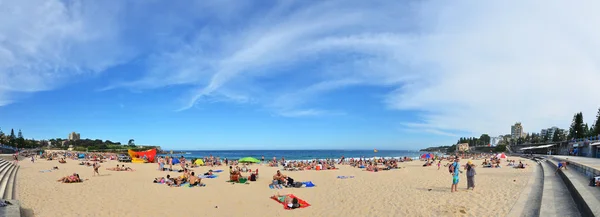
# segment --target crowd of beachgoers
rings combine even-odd
[[[185,183],[191,186],[204,186],[201,179],[216,177],[215,173],[223,172],[210,170],[197,175],[194,169],[201,166],[212,167],[225,165],[229,167],[230,182],[236,183],[256,180],[259,176],[258,169],[250,169],[251,163],[241,163],[237,160],[223,159],[211,155],[206,157],[187,159],[183,156],[176,157],[170,156],[157,156],[158,170],[163,171],[178,172],[182,174],[178,176],[156,177],[153,182],[166,184],[172,187],[178,187]],[[289,160],[282,157],[278,160],[275,156],[271,160],[267,160],[262,156],[259,163],[273,167],[281,167],[285,171],[326,170],[333,170],[337,169],[336,165],[346,165],[372,172],[401,169],[400,163],[414,161],[411,157],[389,158],[346,158],[342,156],[338,159]],[[28,154],[34,162],[34,157],[49,160],[57,159],[58,163],[66,163],[66,159],[78,160],[79,165],[93,167],[95,175],[99,173],[100,164],[110,160],[117,160],[117,155],[113,153],[96,153],[61,151],[45,152],[40,155]],[[442,167],[451,167],[459,159],[483,160],[481,167],[486,168],[501,168],[502,157],[494,154],[467,154],[447,156],[441,155],[428,154],[419,160],[424,162],[423,167],[438,165],[438,170]],[[283,174],[278,170],[269,187],[296,186],[292,178]],[[76,172],[57,180],[66,183],[79,182],[83,181]],[[113,171],[132,171],[136,170],[124,164],[105,169]],[[514,160],[507,160],[507,166],[524,169],[528,165],[519,161],[518,163]],[[470,160],[463,168],[474,168]],[[53,171],[59,168],[54,166]]]
[[[311,190],[303,190],[317,185],[330,187],[331,183],[341,184],[344,188],[352,186],[354,182],[367,183],[377,182],[373,177],[380,177],[387,180],[402,174],[411,174],[417,171],[422,171],[432,178],[442,182],[452,180],[453,185],[459,181],[453,177],[460,175],[462,179],[466,174],[466,185],[470,191],[475,189],[476,167],[487,168],[527,168],[528,161],[521,162],[519,158],[509,158],[500,157],[496,154],[465,154],[454,156],[427,154],[425,158],[402,157],[348,157],[341,156],[337,158],[302,160],[290,160],[283,157],[259,157],[253,162],[248,162],[241,159],[234,159],[212,156],[193,158],[182,156],[156,155],[153,163],[141,164],[117,161],[123,158],[119,154],[109,153],[95,153],[60,151],[31,154],[32,161],[40,161],[44,164],[33,163],[40,172],[52,172],[51,183],[83,183],[82,186],[99,185],[105,186],[105,181],[97,182],[93,180],[117,180],[122,178],[142,180],[155,184],[152,189],[167,187],[168,189],[199,188],[209,191],[220,190],[224,188],[223,184],[240,185],[251,185],[257,187],[248,187],[251,191],[264,192],[265,188],[294,193],[313,202],[317,201]],[[301,199],[285,194],[270,194],[272,199],[291,209],[306,207],[308,203],[304,203]],[[506,173],[507,169],[489,169],[479,180],[478,184],[489,188],[489,180],[488,173]],[[418,187],[412,178],[403,182],[410,183],[411,189]],[[379,173],[375,175],[359,175],[366,172]],[[429,188],[438,191],[439,187],[434,187],[430,184]],[[437,166],[436,170],[426,169]],[[39,178],[31,174],[30,178]],[[149,188],[148,184],[143,184],[145,188]],[[393,191],[405,192],[397,189]],[[447,187],[451,187],[449,181]]]

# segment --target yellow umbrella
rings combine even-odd
[[[203,160],[202,159],[198,159],[193,163],[199,166],[203,166],[204,164]]]

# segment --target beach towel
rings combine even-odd
[[[269,187],[271,189],[283,189],[284,188],[283,185],[279,185],[281,184],[276,185],[270,184]]]
[[[42,171],[38,171],[43,173],[48,172],[53,172],[50,170],[40,170]]]
[[[211,179],[216,178],[219,176],[212,174],[214,175],[204,175],[198,177],[200,178],[207,178]]]
[[[292,198],[296,198],[297,199],[299,204],[300,204],[300,207],[297,208],[305,208],[310,206],[310,204],[303,200],[299,198],[292,194],[290,194],[286,195]],[[279,203],[283,205],[284,209],[289,210],[291,209],[288,205],[281,202],[276,198],[275,197],[271,197],[271,199],[272,199]]]
[[[341,179],[355,178],[353,177],[355,176],[339,176],[336,178]]]
[[[308,181],[306,182],[301,182],[303,183],[305,187],[310,187],[308,188],[312,187],[316,187],[315,186],[312,182],[313,181]]]
[[[212,172],[218,173],[223,172],[223,170],[215,170]]]

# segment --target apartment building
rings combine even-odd
[[[75,141],[80,140],[80,134],[75,132],[73,132],[69,134],[68,139],[70,141]]]
[[[511,126],[511,138],[516,139],[520,138],[524,138],[526,135],[523,130],[523,126],[522,126],[521,122],[518,122]]]

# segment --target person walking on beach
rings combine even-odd
[[[451,192],[456,192],[457,190],[457,186],[459,182],[459,178],[460,168],[459,159],[457,155],[455,158],[455,162],[454,162],[449,166],[449,170],[451,174],[453,177],[451,189]]]
[[[469,160],[466,166],[466,170],[467,170],[466,174],[467,178],[467,191],[470,187],[473,191],[475,186],[474,176],[476,175],[475,166],[472,162],[472,161]]]
[[[98,162],[95,162],[93,165],[94,171],[93,176],[95,176],[97,174],[99,177],[99,171],[97,170],[101,167],[100,166]]]
[[[33,155],[31,157],[31,162],[34,163],[35,159]]]
[[[439,160],[437,165],[438,169],[439,171],[441,167],[441,160]]]

